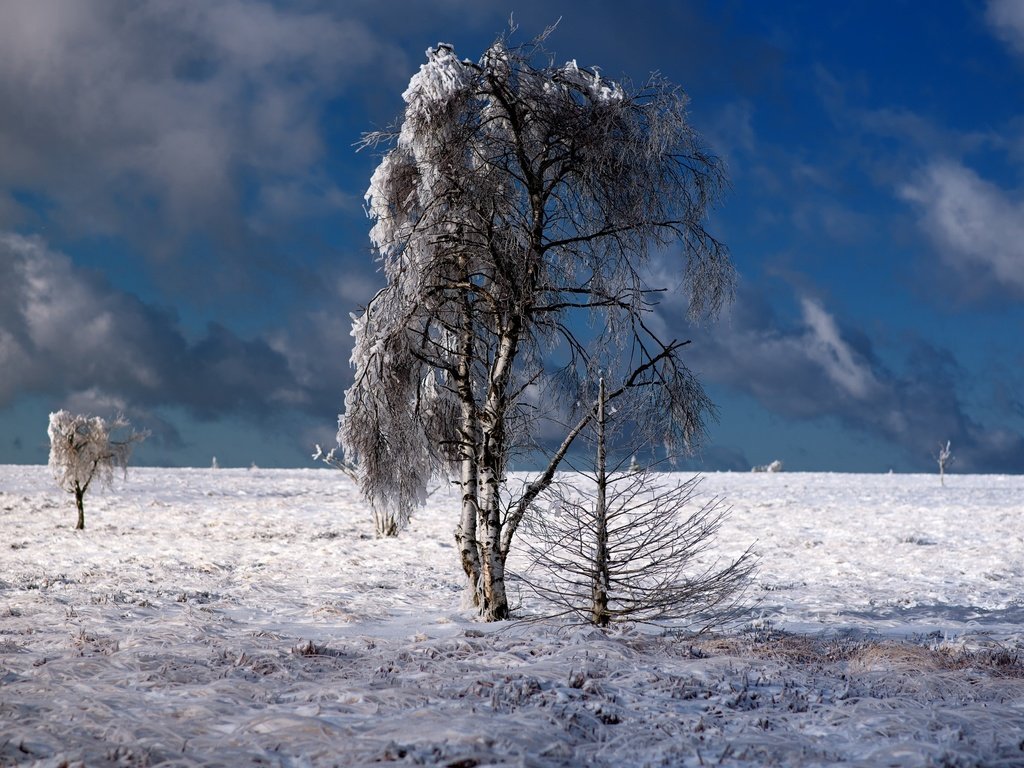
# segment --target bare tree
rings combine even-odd
[[[74,493],[78,516],[76,529],[85,529],[84,495],[96,478],[108,487],[112,484],[114,468],[122,469],[127,477],[127,467],[133,445],[147,438],[149,432],[133,432],[128,420],[120,415],[110,422],[96,416],[74,415],[66,410],[50,413],[48,431],[50,442],[49,466],[59,487],[69,493]]]
[[[520,577],[529,589],[564,612],[603,627],[616,620],[653,621],[673,619],[697,623],[702,630],[731,618],[736,613],[755,566],[755,557],[749,548],[734,561],[723,563],[706,557],[728,512],[717,499],[701,504],[690,513],[699,478],[680,482],[676,473],[658,473],[645,469],[620,468],[624,460],[608,472],[605,395],[602,381],[595,420],[596,454],[593,470],[548,486],[526,520],[528,558],[531,565]],[[593,487],[579,487],[590,480]]]
[[[944,446],[940,443],[938,452],[935,457],[939,467],[940,475],[940,484],[944,486],[944,476],[947,468],[954,460],[951,450],[951,441],[948,440]]]
[[[648,254],[673,247],[678,260],[661,266],[685,292],[693,319],[716,312],[732,292],[734,271],[725,248],[705,230],[705,218],[725,182],[720,162],[705,150],[686,116],[687,99],[678,88],[656,77],[639,87],[604,79],[596,69],[555,64],[541,46],[547,34],[529,44],[512,48],[500,37],[476,63],[458,58],[449,44],[432,48],[405,93],[406,109],[397,128],[367,135],[364,145],[386,149],[367,192],[372,240],[388,282],[353,322],[355,381],[346,393],[338,440],[359,468],[360,487],[373,506],[402,508],[421,503],[430,477],[448,471],[461,486],[462,502],[456,533],[463,568],[482,616],[491,621],[508,617],[504,565],[516,530],[530,504],[548,486],[566,453],[594,415],[588,385],[599,368],[611,383],[608,400],[645,399],[641,425],[680,451],[701,438],[711,403],[680,358],[685,342],[658,338],[646,321],[658,293],[648,282]],[[514,499],[502,499],[509,458],[533,447],[539,421],[551,417],[559,394],[569,410],[565,437],[543,472]]]

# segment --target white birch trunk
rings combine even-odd
[[[605,424],[605,383],[602,377],[599,381],[599,391],[597,407],[597,448],[595,522],[595,551],[593,581],[592,622],[598,626],[606,626],[610,619],[608,609],[610,573],[609,568],[608,535],[606,492],[607,488]]]
[[[475,605],[482,608],[481,591],[484,576],[481,565],[481,554],[477,539],[477,521],[480,513],[479,504],[478,441],[477,409],[472,387],[472,367],[474,356],[472,309],[468,295],[462,298],[463,325],[459,338],[457,379],[457,389],[460,405],[459,447],[461,468],[461,488],[462,492],[461,513],[455,536],[463,568],[471,588]],[[464,259],[460,263],[461,271],[466,272],[466,265]]]
[[[506,553],[502,547],[502,526],[500,502],[500,488],[505,468],[507,444],[505,432],[505,419],[508,406],[508,388],[512,363],[518,351],[519,322],[513,321],[501,336],[491,372],[487,400],[483,418],[484,424],[480,467],[482,496],[478,534],[483,533],[480,539],[483,571],[483,590],[484,602],[480,609],[488,621],[508,619],[509,611],[505,581],[505,565]]]

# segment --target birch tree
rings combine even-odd
[[[455,533],[462,565],[482,617],[496,621],[509,616],[503,567],[520,521],[594,414],[589,386],[599,368],[609,382],[609,401],[644,398],[641,424],[670,446],[686,447],[700,438],[711,404],[681,359],[685,341],[659,338],[648,321],[661,286],[649,283],[651,254],[657,254],[670,289],[685,292],[693,319],[715,313],[732,294],[734,272],[725,247],[705,229],[707,215],[725,183],[722,165],[704,146],[688,120],[686,95],[677,87],[655,76],[641,86],[608,80],[596,69],[555,62],[543,48],[546,35],[515,48],[502,36],[475,62],[458,58],[450,44],[434,47],[403,95],[406,108],[395,128],[366,135],[363,146],[384,151],[366,194],[372,241],[387,284],[353,320],[355,378],[345,397],[338,438],[347,456],[358,465],[361,490],[374,507],[408,507],[421,502],[431,476],[448,472],[460,484],[462,501]],[[547,467],[513,499],[504,483],[510,457],[534,447],[539,420],[550,417],[556,394],[563,396],[564,441],[554,447]]]
[[[133,445],[145,439],[148,433],[133,432],[128,420],[120,416],[109,422],[98,416],[75,415],[65,410],[50,413],[48,431],[50,441],[49,466],[59,487],[66,492],[74,494],[78,514],[76,530],[85,529],[84,496],[95,480],[109,487],[112,483],[114,470],[121,469],[125,474]]]

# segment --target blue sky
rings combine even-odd
[[[731,188],[711,227],[728,244],[741,277],[735,303],[716,323],[690,327],[670,296],[660,308],[660,322],[677,336],[693,339],[687,358],[720,408],[720,419],[693,467],[735,470],[781,458],[789,470],[932,471],[939,441],[951,440],[959,471],[1024,473],[1024,1],[751,2],[343,2],[12,0],[0,6],[0,463],[45,463],[47,413],[61,407],[98,414],[122,410],[153,434],[137,454],[140,464],[193,465],[309,466],[313,443],[333,444],[336,415],[351,376],[349,318],[381,283],[369,247],[362,198],[376,159],[352,148],[362,132],[388,125],[400,113],[402,90],[432,44],[450,41],[462,57],[477,58],[513,15],[524,38],[561,19],[548,45],[558,59],[599,66],[606,76],[641,81],[655,69],[689,92],[693,123],[728,165]]]

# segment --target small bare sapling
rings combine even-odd
[[[604,388],[602,380],[596,419],[596,457],[594,471],[565,476],[549,486],[527,520],[527,554],[532,563],[521,579],[530,590],[557,608],[560,614],[572,615],[601,627],[620,620],[647,622],[670,620],[683,621],[689,629],[706,629],[731,619],[741,608],[741,600],[755,568],[755,556],[749,548],[735,559],[714,557],[710,552],[729,509],[717,500],[696,504],[694,498],[699,478],[680,481],[678,474],[606,467]]]
[[[940,484],[944,486],[944,477],[947,467],[953,462],[954,458],[951,452],[951,441],[947,440],[944,446],[940,443],[939,450],[935,458],[938,464],[940,476]]]

